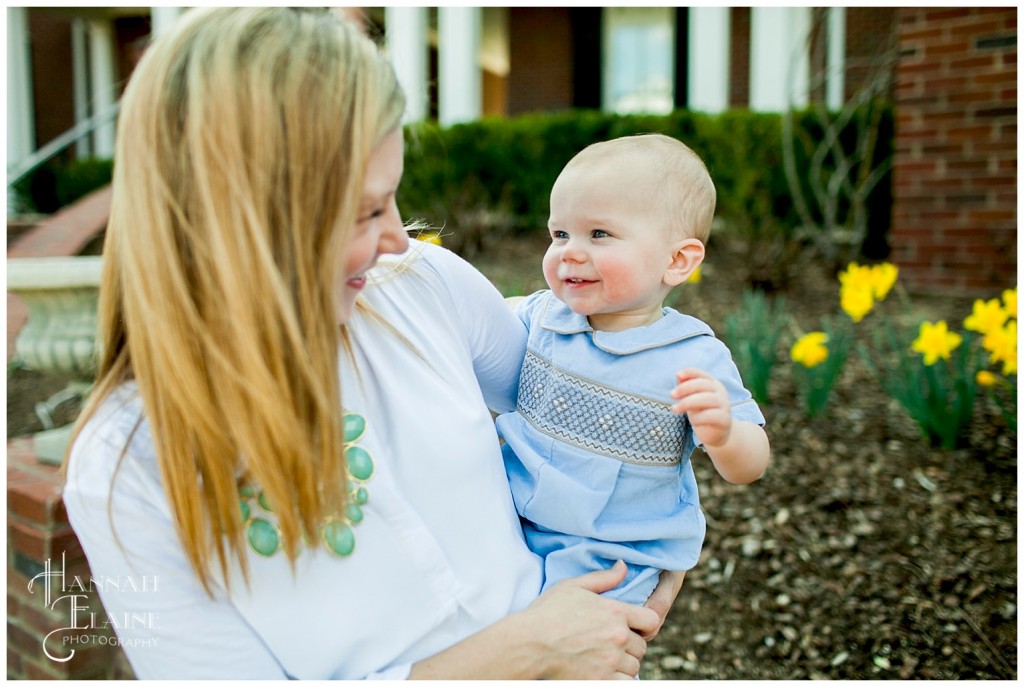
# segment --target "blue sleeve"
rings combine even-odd
[[[547,303],[550,297],[550,290],[540,290],[524,298],[515,305],[515,312],[529,330],[531,326],[531,321],[536,311],[546,303]]]
[[[708,372],[716,378],[725,386],[730,400],[733,419],[752,422],[761,426],[765,426],[765,419],[752,395],[744,385],[737,367],[727,346],[717,338],[707,337],[709,341],[698,367]]]

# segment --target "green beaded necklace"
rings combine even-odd
[[[369,500],[368,492],[364,484],[373,475],[374,463],[368,451],[354,444],[364,436],[366,425],[365,419],[357,413],[346,413],[343,418],[344,438],[346,449],[344,454],[350,478],[348,485],[348,502],[343,513],[330,516],[320,524],[320,536],[327,550],[340,557],[347,557],[353,553],[355,546],[355,534],[352,528],[364,519],[363,507]],[[260,556],[271,557],[281,549],[281,535],[279,527],[273,519],[273,509],[263,491],[244,484],[239,490],[241,512],[247,540],[251,549]]]

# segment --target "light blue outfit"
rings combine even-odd
[[[574,313],[548,291],[537,292],[520,302],[517,313],[529,329],[527,352],[520,378],[517,409],[496,419],[505,443],[502,457],[529,548],[544,558],[545,588],[563,579],[608,567],[620,558],[630,566],[626,579],[610,596],[641,605],[655,587],[661,570],[688,570],[697,564],[706,528],[690,457],[698,442],[686,417],[671,412],[674,373],[685,366],[705,370],[722,382],[730,396],[733,418],[764,425],[762,413],[743,385],[729,351],[704,322],[666,307],[656,323],[619,332],[593,331],[585,317]]]

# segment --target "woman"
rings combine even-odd
[[[667,578],[646,608],[630,606],[599,596],[623,579],[624,565],[571,580],[539,597],[540,564],[525,548],[503,470],[490,412],[511,409],[526,335],[487,280],[452,253],[422,243],[411,249],[394,200],[402,172],[401,93],[393,73],[368,40],[326,11],[251,8],[192,11],[145,53],[123,99],[100,307],[103,354],[100,373],[68,457],[64,503],[96,577],[122,580],[100,591],[138,678],[631,677],[679,588],[677,578]]]

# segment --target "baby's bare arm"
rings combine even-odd
[[[731,483],[744,484],[755,481],[765,472],[770,456],[769,441],[763,429],[757,424],[733,419],[728,394],[723,384],[705,371],[689,368],[676,373],[678,383],[671,395],[679,401],[672,407],[674,412],[687,414],[694,431],[722,477]]]

